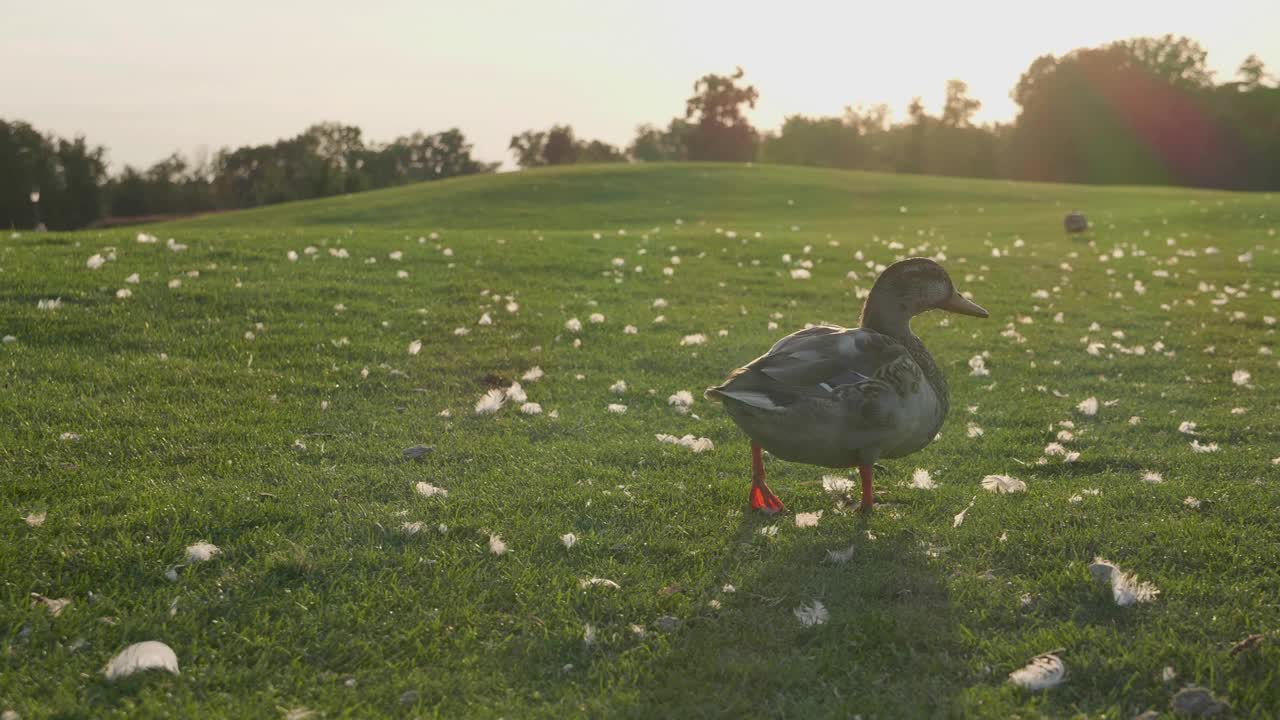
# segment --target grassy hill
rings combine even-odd
[[[1114,212],[1132,203],[1142,203],[1146,212],[1193,214],[1188,200],[1248,197],[1225,193],[1174,188],[1116,188],[975,180],[859,172],[837,172],[812,167],[691,164],[572,166],[519,173],[467,177],[319,200],[293,203],[198,218],[171,226],[184,229],[344,227],[471,230],[553,230],[610,229],[672,223],[677,219],[783,227],[802,222],[811,230],[866,229],[884,221],[898,222],[903,203],[915,203],[907,210],[945,224],[972,221],[971,214],[994,214],[1017,220],[1053,208],[1102,204]]]
[[[143,230],[52,234],[5,233],[0,244],[0,416],[1,498],[11,518],[0,526],[1,706],[25,717],[271,717],[306,708],[326,716],[483,717],[1131,717],[1147,709],[1167,710],[1177,689],[1198,684],[1229,700],[1241,718],[1280,713],[1280,645],[1273,634],[1247,653],[1229,652],[1246,635],[1280,630],[1280,547],[1276,329],[1280,306],[1280,197],[1177,189],[1075,187],[748,166],[591,166],[461,179],[190,220]],[[923,315],[912,325],[949,376],[953,410],[936,443],[878,473],[885,502],[866,518],[823,490],[824,469],[769,460],[770,484],[794,512],[824,512],[816,528],[745,512],[750,463],[745,437],[700,391],[806,322],[853,324],[879,266],[909,255],[936,256],[992,318]],[[118,650],[141,640],[163,640],[175,650],[183,673],[108,682],[99,671]],[[1100,554],[1161,590],[1154,602],[1119,608],[1086,568]],[[1069,677],[1059,688],[1030,693],[1008,684],[1007,674],[1045,651],[1059,650]],[[511,401],[494,415],[477,415],[476,401],[537,367],[545,376],[521,382],[538,415]],[[1026,494],[992,495],[979,482],[997,472],[1026,480]],[[1086,237],[1066,237],[1060,220],[1077,207],[1095,223]],[[829,610],[827,623],[804,627],[792,610],[818,600]],[[654,435],[708,437],[715,448],[698,454]],[[222,549],[211,561],[187,564],[185,548],[202,540]],[[667,403],[681,389],[697,398],[687,416]],[[915,468],[930,472],[935,489],[911,487]],[[57,615],[31,594],[71,601]],[[418,462],[401,455],[417,443],[434,448]],[[417,483],[448,491],[428,498]]]

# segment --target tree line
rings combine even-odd
[[[360,128],[336,123],[315,124],[296,136],[270,144],[223,149],[210,158],[190,160],[176,153],[143,170],[128,166],[114,176],[108,176],[104,148],[88,145],[82,137],[71,141],[41,134],[27,123],[0,121],[0,227],[28,228],[43,224],[54,230],[85,227],[103,219],[123,219],[186,214],[235,209],[321,197],[496,170],[498,163],[483,163],[472,156],[472,146],[459,129],[429,134],[416,132],[387,143],[366,143]]]
[[[628,159],[643,162],[700,160],[776,163],[896,172],[1100,184],[1170,184],[1241,190],[1280,190],[1280,89],[1271,84],[1262,62],[1252,54],[1242,63],[1233,81],[1215,84],[1206,66],[1207,53],[1194,40],[1168,35],[1157,38],[1138,38],[1036,59],[1021,77],[1011,94],[1021,110],[1014,122],[975,125],[972,120],[982,103],[970,97],[964,81],[949,80],[940,114],[928,114],[918,97],[908,106],[906,119],[893,123],[888,106],[850,107],[838,117],[787,116],[778,131],[757,131],[742,114],[759,99],[755,87],[743,84],[742,69],[730,75],[707,75],[696,82],[683,114],[672,118],[666,126],[641,125],[625,150],[592,141],[591,162]],[[571,153],[550,152],[550,148],[574,142],[570,126],[557,126],[546,132],[525,132],[512,138],[511,146],[516,162],[523,167],[582,161]]]
[[[696,81],[683,111],[664,126],[640,125],[627,147],[577,137],[569,124],[519,132],[508,143],[513,159],[522,168],[580,163],[688,161],[762,162],[910,173],[1103,184],[1172,184],[1242,190],[1280,190],[1280,93],[1256,55],[1247,57],[1231,82],[1215,83],[1206,65],[1207,54],[1195,40],[1168,35],[1157,38],[1137,38],[1035,59],[1010,93],[1020,110],[1014,122],[976,125],[972,119],[981,106],[961,80],[949,80],[941,113],[931,116],[917,97],[908,107],[905,119],[895,122],[887,105],[850,107],[835,117],[787,116],[779,130],[761,132],[745,118],[760,96],[740,68],[728,75],[707,74]],[[212,159],[189,160],[175,153],[145,170],[130,167],[108,177],[104,149],[77,138],[71,141],[44,135],[25,123],[0,121],[0,227],[32,227],[41,221],[56,229],[83,227],[102,217],[134,217],[235,209],[496,170],[497,165],[474,160],[471,145],[457,128],[433,134],[415,133],[386,144],[366,143],[358,127],[325,122],[274,144],[220,150]]]

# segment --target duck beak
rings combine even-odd
[[[939,305],[939,308],[951,312],[983,318],[989,317],[989,313],[980,306],[965,298],[956,290],[950,298]]]

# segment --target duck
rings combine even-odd
[[[785,512],[785,506],[766,484],[763,450],[782,460],[831,468],[858,468],[861,481],[860,511],[870,511],[874,505],[873,478],[877,461],[907,456],[929,445],[941,429],[949,409],[949,392],[944,374],[922,341],[911,331],[910,322],[917,315],[934,309],[987,319],[990,313],[960,293],[944,268],[933,259],[914,256],[886,267],[876,280],[862,308],[859,328],[823,324],[800,330],[778,340],[766,353],[732,372],[722,384],[707,388],[703,396],[719,403],[750,440],[752,456],[752,483],[749,495],[750,508],[768,513]]]

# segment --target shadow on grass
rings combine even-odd
[[[760,537],[759,528],[772,522],[748,516],[731,542],[724,565],[739,568],[735,594],[719,595],[724,610],[690,620],[670,636],[668,648],[652,662],[647,677],[615,699],[610,711],[636,717],[850,717],[854,716],[921,717],[952,714],[956,656],[964,651],[944,582],[915,539],[903,532],[892,539],[868,539],[866,519],[825,516],[823,524],[851,524],[840,549],[852,545],[852,557],[842,564],[826,558],[833,541],[805,531],[783,549]],[[831,614],[827,623],[805,628],[792,611],[815,600],[821,601]],[[792,523],[789,514],[779,522]]]

